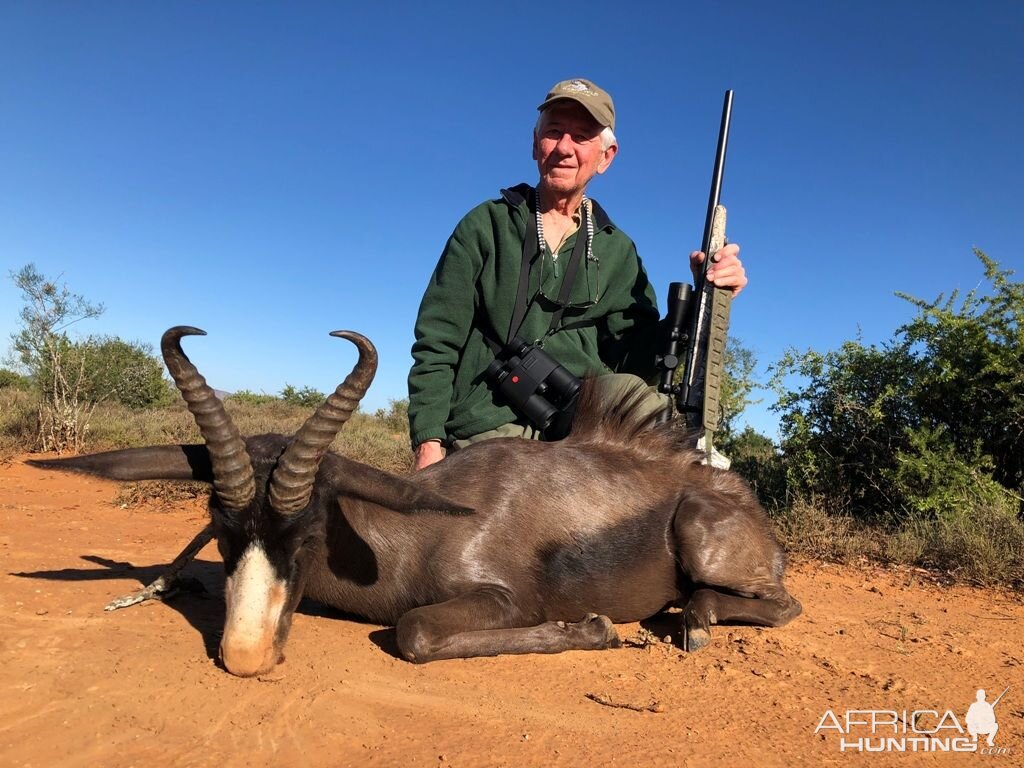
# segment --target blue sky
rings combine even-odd
[[[414,318],[423,289],[445,241],[461,215],[502,187],[536,178],[529,147],[536,106],[555,80],[590,77],[614,95],[620,155],[589,191],[635,241],[662,302],[669,282],[687,277],[686,254],[699,245],[723,91],[736,90],[724,199],[751,283],[734,307],[731,332],[758,355],[761,371],[788,347],[830,349],[860,333],[868,344],[887,339],[913,312],[894,290],[925,297],[978,285],[982,272],[970,249],[978,245],[1005,267],[1021,269],[1024,234],[1024,4],[1017,2],[740,2],[718,3],[449,3],[9,2],[0,13],[0,340],[16,330],[20,300],[6,273],[29,262],[107,308],[103,317],[79,325],[81,333],[111,334],[154,344],[171,324],[200,325],[210,336],[186,341],[186,351],[219,389],[276,392],[286,383],[331,391],[355,361],[353,349],[327,332],[343,327],[365,332],[379,347],[382,367],[364,405],[371,410],[404,396]],[[747,413],[749,424],[774,436],[771,395]]]

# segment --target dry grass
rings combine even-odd
[[[101,405],[94,415],[89,435],[88,450],[95,451],[150,445],[202,442],[193,418],[182,402],[167,407],[135,410],[114,404]],[[332,444],[333,451],[391,472],[404,473],[410,468],[412,456],[407,428],[397,427],[394,418],[371,416],[356,412]],[[225,406],[243,436],[270,433],[293,434],[315,409],[274,401],[261,403],[228,398]],[[156,503],[164,508],[205,496],[210,491],[204,484],[160,481],[126,482],[113,503],[127,507]]]
[[[168,407],[137,410],[114,404],[100,405],[95,412],[89,433],[88,450],[95,451],[150,445],[201,442],[199,430],[182,402]],[[388,471],[405,472],[411,464],[408,429],[396,429],[393,419],[380,418],[356,412],[332,444],[332,450]],[[230,397],[226,402],[226,409],[243,436],[270,433],[293,434],[312,413],[314,409],[287,404],[279,401],[261,404],[234,401]]]
[[[143,505],[155,506],[162,511],[170,511],[184,502],[190,502],[208,497],[210,488],[206,483],[157,480],[122,483],[119,491],[113,500],[114,504],[123,508],[131,508]]]
[[[38,436],[38,399],[30,392],[9,387],[0,389],[0,464],[7,463],[16,455],[33,449]]]
[[[950,574],[954,579],[982,585],[1003,584],[1024,588],[1024,522],[1015,514],[1007,509],[984,505],[947,518],[927,521],[917,521],[905,527],[904,533],[913,543],[913,563]]]
[[[846,563],[861,557],[879,559],[881,555],[880,531],[865,526],[841,511],[827,511],[822,504],[814,500],[798,499],[789,506],[772,514],[777,534],[787,551],[797,552],[806,557],[825,561]]]
[[[91,452],[142,446],[202,442],[194,420],[182,401],[160,408],[132,409],[115,403],[101,403],[95,410],[86,435],[86,449]],[[388,412],[372,416],[356,412],[331,445],[334,451],[385,470],[400,473],[408,472],[412,463],[408,431],[399,403]],[[14,455],[34,451],[37,446],[37,398],[32,393],[3,387],[0,391],[0,463],[11,460]],[[293,434],[315,409],[274,401],[262,403],[227,398],[225,406],[243,436],[270,433]],[[128,483],[116,503],[132,505],[156,498],[174,500],[194,497],[193,492],[173,483]]]
[[[866,559],[880,564],[917,566],[943,575],[953,581],[986,586],[997,585],[1024,588],[1024,523],[1010,507],[998,508],[984,505],[959,510],[945,517],[913,519],[893,528],[858,521],[839,511],[830,511],[814,501],[798,500],[787,508],[776,512],[773,517],[778,535],[788,551],[809,558],[844,563]]]

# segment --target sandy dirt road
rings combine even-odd
[[[622,625],[619,633],[636,644],[612,651],[449,661],[416,667],[395,657],[392,632],[304,603],[296,616],[284,663],[263,679],[238,679],[224,672],[215,659],[223,613],[221,567],[213,545],[188,570],[209,588],[209,596],[185,594],[172,601],[105,614],[104,603],[151,580],[205,521],[204,506],[118,508],[115,483],[36,470],[17,462],[0,467],[0,766],[349,766],[747,766],[1024,765],[1024,603],[1013,593],[938,585],[922,573],[799,563],[790,567],[789,588],[804,605],[804,615],[785,628],[718,627],[708,648],[689,656],[665,642],[645,643],[641,625]],[[916,720],[921,730],[931,730],[950,709],[961,726],[979,687],[991,700],[1008,685],[1010,690],[997,707],[996,754],[911,752],[862,753],[840,749],[843,736],[835,726],[814,732],[830,710],[844,729],[847,710],[935,711]],[[854,725],[845,738],[915,736]],[[650,625],[658,636],[676,633],[669,616]],[[947,717],[939,736],[960,737]]]

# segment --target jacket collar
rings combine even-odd
[[[529,201],[533,188],[529,184],[521,183],[512,187],[500,190],[503,200],[514,208],[522,208],[529,216]],[[591,197],[591,201],[595,227],[602,230],[612,230],[617,228],[597,201]]]

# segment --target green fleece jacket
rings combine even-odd
[[[483,372],[495,357],[485,338],[506,342],[516,299],[524,240],[532,212],[530,186],[522,184],[502,192],[502,197],[477,206],[459,222],[444,250],[425,291],[415,325],[414,362],[409,378],[409,418],[413,447],[429,439],[463,439],[521,419],[488,386]],[[581,263],[559,328],[549,334],[549,323],[557,306],[544,297],[558,297],[564,268],[580,230],[566,241],[556,262],[547,254],[545,264],[533,266],[529,291],[530,305],[518,335],[528,341],[542,340],[544,350],[577,376],[629,371],[649,380],[653,376],[659,314],[654,293],[631,239],[615,226],[594,201],[593,261]]]

